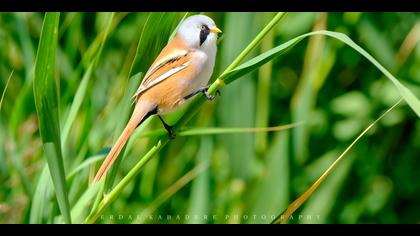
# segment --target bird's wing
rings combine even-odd
[[[133,98],[137,97],[144,92],[152,87],[157,84],[188,67],[190,64],[190,60],[191,56],[188,50],[174,50],[162,58],[158,57],[146,74],[140,86],[134,95]]]
[[[146,83],[147,83],[148,79],[153,74],[164,66],[170,64],[168,63],[174,62],[182,57],[186,56],[188,54],[188,50],[186,49],[184,50],[174,49],[164,56],[159,55],[159,56],[152,65],[147,72],[141,84],[142,85]]]

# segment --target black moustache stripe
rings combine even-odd
[[[206,25],[205,28],[200,31],[200,46],[204,43],[210,33],[210,30]]]

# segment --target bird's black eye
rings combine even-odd
[[[203,31],[204,31],[209,28],[205,25],[201,25],[200,29]]]

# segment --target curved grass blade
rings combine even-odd
[[[12,76],[14,72],[14,70],[12,70],[12,71],[8,78],[4,89],[0,100],[0,111],[2,107],[2,104],[6,91],[8,87],[8,85]]]
[[[224,74],[220,77],[226,84],[231,82],[240,77],[260,67],[266,63],[272,60],[276,57],[284,53],[289,49],[302,40],[307,37],[315,35],[324,35],[332,37],[341,41],[354,49],[361,54],[380,70],[394,85],[404,99],[418,116],[420,117],[420,102],[418,98],[406,87],[400,82],[386,69],[375,59],[367,52],[362,48],[352,41],[349,37],[344,34],[336,32],[330,31],[321,30],[308,33],[294,38],[258,56],[253,58],[237,67],[229,72]]]
[[[60,128],[58,114],[58,103],[57,94],[54,76],[55,66],[55,54],[58,41],[58,29],[60,13],[46,13],[44,19],[36,58],[34,74],[34,82],[33,87],[35,102],[38,118],[39,128],[43,144],[44,150],[51,176],[54,186],[58,204],[64,220],[67,223],[71,223],[70,211],[65,178],[65,173],[62,154],[60,136]]]
[[[91,166],[92,164],[104,159],[106,154],[105,153],[103,154],[98,154],[88,158],[81,163],[70,172],[66,177],[68,179],[72,178],[76,174],[82,170],[87,168]]]
[[[344,151],[327,169],[315,182],[313,185],[298,198],[290,204],[286,210],[274,219],[271,223],[284,223],[312,194],[331,172],[343,158],[348,152],[357,142],[361,138],[378,122],[386,115],[398,105],[403,99],[398,100],[393,106],[386,111],[378,118],[373,122],[353,141]]]

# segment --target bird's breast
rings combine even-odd
[[[215,50],[214,50],[210,52],[208,52],[198,51],[193,62],[196,66],[197,70],[197,75],[193,78],[188,90],[189,93],[196,91],[198,89],[207,85],[210,79],[213,72],[215,61]]]

